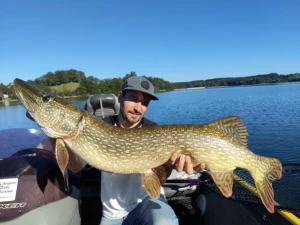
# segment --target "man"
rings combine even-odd
[[[173,225],[179,223],[173,210],[168,204],[163,195],[163,191],[162,187],[159,199],[151,199],[147,194],[143,187],[142,179],[140,174],[114,174],[101,171],[101,199],[103,207],[103,216],[99,225],[144,224],[152,224]],[[129,129],[152,126],[157,124],[145,118],[144,115],[151,100],[159,100],[154,94],[154,88],[151,82],[143,77],[134,76],[127,79],[124,83],[118,96],[118,100],[120,104],[120,112],[117,116],[105,118],[104,121],[110,124],[124,128]],[[179,172],[184,171],[192,175],[194,169],[200,170],[204,168],[202,164],[193,169],[193,166],[190,157],[182,155],[179,159],[175,152],[171,157],[168,163]],[[67,168],[75,172],[83,168],[87,164],[70,152],[70,162]],[[45,142],[37,147],[46,147],[47,143]]]

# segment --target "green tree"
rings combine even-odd
[[[137,76],[136,72],[132,71],[130,73],[126,74],[123,78],[123,82],[127,80],[129,78],[133,76]]]

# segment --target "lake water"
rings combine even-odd
[[[300,83],[289,83],[282,84],[259,86],[236,87],[216,88],[193,90],[176,91],[156,94],[161,100],[151,102],[147,112],[146,117],[160,124],[202,124],[231,115],[235,115],[240,117],[248,129],[248,147],[254,152],[261,155],[278,158],[284,163],[300,163]],[[6,104],[0,102],[0,129],[15,128],[38,128],[36,124],[30,120],[25,115],[26,111],[22,105],[18,102],[11,102]],[[85,100],[70,100],[71,103],[79,107],[83,108]]]

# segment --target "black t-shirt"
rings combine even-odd
[[[135,128],[139,128],[142,124],[142,127],[150,127],[158,125],[154,122],[145,118],[146,117],[143,117],[141,122],[134,127]],[[107,117],[103,119],[103,121],[109,124],[113,125],[117,124],[116,125],[120,127],[120,125],[118,121],[118,116],[110,116],[112,117]]]

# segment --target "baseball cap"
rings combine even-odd
[[[122,86],[122,92],[126,90],[140,91],[141,92],[146,94],[150,96],[152,100],[159,100],[154,94],[154,89],[153,85],[149,80],[144,77],[136,76],[132,76],[125,81]]]

